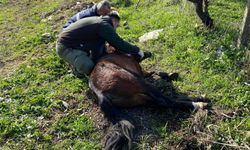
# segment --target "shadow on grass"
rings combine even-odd
[[[160,108],[138,107],[131,109],[127,109],[126,112],[133,116],[134,123],[137,127],[136,144],[134,146],[139,149],[141,144],[146,142],[149,147],[153,146],[160,141],[163,141],[165,137],[171,136],[172,132],[182,132],[181,135],[185,132],[190,132],[181,130],[187,127],[182,127],[184,126],[190,126],[189,123],[185,124],[188,118],[193,114],[192,111],[185,111],[177,109]],[[188,94],[179,92],[174,86],[171,80],[165,78],[165,79],[161,78],[157,75],[154,75],[146,79],[146,81],[153,85],[165,95],[165,96],[174,100],[180,98],[183,100],[204,101],[208,102],[208,99],[204,99],[193,97],[188,96]],[[183,137],[172,137],[178,139]],[[164,146],[169,146],[168,144]]]

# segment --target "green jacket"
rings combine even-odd
[[[104,16],[102,17],[90,17],[81,19],[71,25],[60,33],[58,41],[68,47],[74,48],[75,47],[79,47],[80,45],[84,45],[84,43],[95,42],[100,43],[100,42],[104,45],[106,41],[118,50],[125,53],[136,55],[138,55],[139,49],[138,47],[131,44],[123,40],[116,32],[113,27],[113,25],[110,17],[108,16]],[[84,50],[92,50],[85,46]]]

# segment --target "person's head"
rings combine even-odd
[[[104,16],[109,14],[111,10],[111,5],[110,1],[106,0],[103,0],[97,4],[97,14],[100,15]]]
[[[118,12],[116,11],[112,11],[107,15],[111,18],[114,29],[116,29],[119,25],[120,21],[120,17]]]

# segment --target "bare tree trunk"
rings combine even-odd
[[[240,35],[238,39],[238,43],[237,44],[239,48],[240,45],[247,46],[248,46],[249,39],[250,33],[250,0],[248,0],[247,6],[246,7],[245,14],[243,20],[242,27],[240,33]]]

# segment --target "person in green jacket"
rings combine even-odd
[[[106,54],[106,48],[105,43],[107,42],[117,50],[121,52],[133,55],[138,58],[143,59],[144,55],[144,52],[140,50],[137,46],[131,44],[125,41],[117,34],[115,30],[119,26],[120,18],[119,14],[115,11],[112,11],[108,16],[94,17],[90,17],[81,19],[72,24],[67,28],[60,33],[57,43],[56,49],[59,56],[61,58],[70,64],[73,68],[73,73],[78,77],[83,77],[90,74],[95,64],[102,56]],[[145,54],[149,55],[150,52],[145,53]]]

